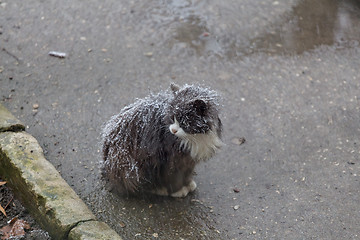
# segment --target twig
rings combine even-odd
[[[6,209],[12,201],[14,197],[12,195],[12,197],[5,207],[4,208],[5,211]]]
[[[2,50],[10,56],[14,58],[16,61],[21,62],[21,60],[16,56],[7,50],[8,49],[2,48]]]

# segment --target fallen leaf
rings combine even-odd
[[[7,184],[6,183],[6,181],[2,181],[1,183],[0,181],[0,186]]]
[[[20,237],[25,235],[25,229],[30,229],[30,226],[25,220],[19,219],[16,217],[11,220],[10,220],[9,224],[0,229],[0,232],[1,230],[3,236],[0,238],[3,240],[9,239],[13,237]]]
[[[18,219],[18,217],[16,216],[9,221],[8,222],[9,225],[13,225]]]
[[[122,229],[123,228],[127,225],[123,222],[121,221],[120,220],[119,225]]]
[[[11,226],[9,225],[7,225],[3,227],[0,229],[0,231],[2,235],[1,240],[5,240],[9,238],[10,238],[9,232],[11,231]]]
[[[5,211],[9,204],[12,202],[13,198],[13,196],[4,208],[3,208],[0,203],[0,210],[7,218],[6,212],[7,211]]]
[[[7,217],[5,209],[0,205],[0,210],[5,216],[6,217]]]
[[[20,219],[16,221],[12,227],[11,231],[10,232],[11,236],[23,236],[25,234],[25,230],[23,229],[30,229],[30,225],[24,220]]]

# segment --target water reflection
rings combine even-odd
[[[203,21],[197,16],[192,15],[187,18],[183,20],[182,24],[176,29],[176,33],[174,39],[179,42],[187,44],[182,47],[190,47],[194,49],[198,55],[200,55],[210,51],[213,53],[222,54],[222,49],[220,45],[214,37],[210,34],[208,29]]]
[[[360,28],[358,28],[360,17],[360,11],[359,2],[355,0],[347,0],[343,1],[331,0],[319,0],[317,1],[305,0],[299,2],[283,19],[280,23],[269,24],[269,31],[259,35],[255,38],[247,41],[239,41],[241,32],[234,36],[228,32],[233,31],[228,27],[223,35],[219,36],[212,36],[211,31],[218,26],[208,26],[205,20],[194,14],[180,21],[175,34],[174,39],[178,42],[172,42],[171,45],[178,43],[184,43],[188,47],[195,49],[196,53],[200,55],[205,55],[210,53],[225,56],[229,58],[251,54],[257,52],[264,52],[274,54],[300,54],[306,51],[312,50],[321,45],[335,46],[341,48],[358,46],[360,38]],[[193,13],[196,8],[193,6],[186,5]],[[182,5],[182,12],[186,11],[185,5]],[[210,31],[210,34],[204,37],[204,33]],[[229,16],[229,18],[234,18],[234,16]],[[220,22],[218,24],[227,25]],[[228,26],[234,26],[228,23]],[[223,21],[220,17],[219,21]]]
[[[273,32],[267,33],[260,37],[253,40],[252,44],[254,51],[261,51],[273,53],[293,53],[300,54],[306,51],[311,50],[321,45],[325,45],[341,47],[346,47],[357,46],[360,38],[360,30],[357,26],[360,20],[359,7],[351,1],[323,0],[314,1],[306,0],[301,2],[294,7],[291,15],[288,20],[278,27]]]
[[[181,199],[162,197],[151,195],[147,195],[135,197],[129,197],[119,196],[109,192],[102,186],[98,186],[94,194],[91,198],[96,200],[91,205],[98,218],[105,221],[125,239],[150,239],[159,237],[159,239],[224,239],[225,234],[218,231],[209,207],[203,202],[197,198],[196,194],[190,195],[186,198]]]

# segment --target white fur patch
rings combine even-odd
[[[180,126],[177,120],[176,119],[175,117],[174,119],[174,123],[169,126],[169,129],[171,133],[180,138],[183,138],[186,134],[182,128]]]
[[[180,198],[181,197],[185,197],[187,196],[189,192],[189,188],[187,186],[183,186],[180,190],[176,192],[171,194],[172,197],[176,197]]]
[[[175,197],[185,197],[189,194],[188,193],[192,192],[196,189],[197,185],[195,181],[193,179],[189,184],[188,186],[184,186],[178,191],[174,193],[170,194],[170,196]],[[161,196],[167,196],[169,195],[167,189],[164,187],[156,189],[155,189],[150,192],[152,193]]]
[[[176,192],[171,194],[172,197],[185,197],[187,196],[189,192],[193,192],[196,189],[197,185],[195,182],[195,181],[192,180],[188,186],[183,186],[180,190]]]
[[[181,139],[181,146],[185,149],[190,151],[191,157],[198,161],[202,160],[206,160],[210,158],[215,154],[216,150],[222,147],[223,143],[212,128],[208,133],[204,134],[187,134],[179,125],[176,119],[174,119],[174,123],[169,126],[170,132]]]

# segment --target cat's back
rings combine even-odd
[[[151,95],[145,98],[136,100],[134,103],[127,106],[122,109],[119,114],[113,116],[106,124],[103,131],[104,146],[119,146],[130,144],[137,144],[133,141],[137,138],[140,142],[145,139],[151,139],[153,135],[157,133],[153,130],[161,129],[161,125],[172,97],[173,96],[166,91]]]

